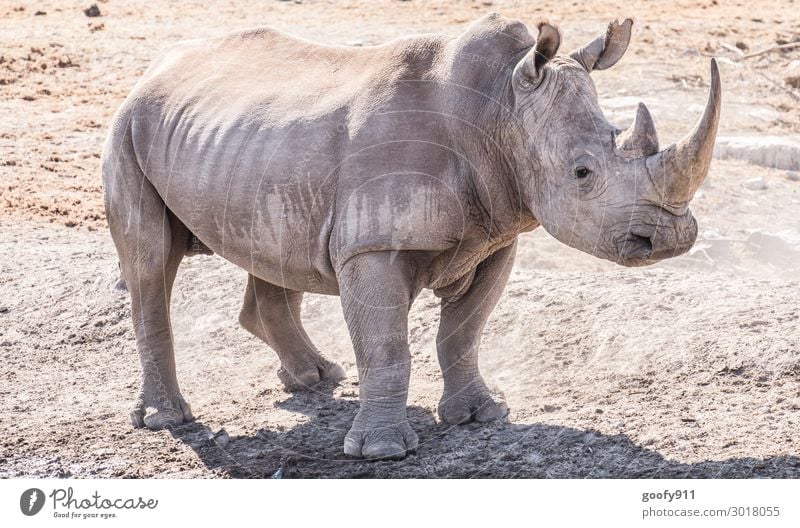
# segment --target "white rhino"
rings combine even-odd
[[[342,368],[324,358],[310,341],[299,319],[303,292],[339,295],[354,347],[360,382],[360,409],[344,441],[345,454],[368,458],[402,457],[417,446],[417,437],[407,422],[406,407],[410,368],[407,315],[414,298],[426,287],[442,298],[437,349],[445,383],[438,414],[447,424],[494,420],[507,414],[506,404],[491,395],[478,369],[480,333],[501,294],[513,264],[517,236],[540,226],[567,245],[626,266],[645,265],[686,252],[695,241],[698,226],[687,206],[708,172],[720,109],[720,80],[712,59],[710,94],[705,112],[688,137],[660,151],[651,116],[642,104],[630,129],[621,132],[603,118],[590,72],[615,65],[629,44],[632,20],[610,24],[605,34],[570,54],[557,55],[561,37],[555,26],[540,23],[536,39],[523,23],[491,14],[475,22],[461,36],[423,35],[362,48],[320,45],[266,27],[215,38],[178,43],[162,52],[117,112],[104,148],[102,164],[107,219],[132,300],[132,313],[143,379],[132,419],[135,426],[168,427],[193,419],[176,377],[169,313],[170,292],[183,256],[212,251],[249,272],[240,324],[275,349],[283,365],[277,375],[290,390],[344,377]]]

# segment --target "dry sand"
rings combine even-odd
[[[409,416],[421,442],[418,453],[399,463],[345,460],[340,445],[357,408],[356,366],[336,297],[307,296],[304,313],[307,329],[320,348],[349,371],[345,383],[294,396],[283,392],[276,376],[276,354],[236,324],[246,274],[217,257],[187,258],[179,274],[172,306],[179,379],[198,421],[166,433],[131,430],[126,417],[138,384],[138,366],[126,294],[113,291],[117,263],[102,214],[98,160],[107,120],[160,47],[176,40],[265,23],[331,43],[372,44],[412,32],[459,32],[465,24],[491,9],[532,22],[544,17],[561,25],[566,49],[584,43],[616,16],[636,17],[633,47],[619,66],[595,76],[602,103],[612,121],[626,126],[639,100],[651,107],[665,143],[682,135],[699,113],[708,86],[708,55],[721,56],[725,104],[720,134],[789,136],[800,132],[798,101],[779,81],[800,50],[741,60],[731,46],[753,51],[800,37],[800,4],[793,2],[628,2],[622,11],[618,3],[434,2],[238,2],[234,5],[111,1],[98,3],[103,16],[89,19],[81,11],[91,2],[0,2],[0,309],[0,476],[265,477],[279,471],[284,477],[339,476],[703,477],[800,476],[800,184],[786,172],[729,160],[717,161],[692,207],[701,225],[699,239],[691,254],[644,269],[623,269],[569,249],[541,232],[523,236],[515,272],[483,338],[482,367],[489,382],[504,393],[512,410],[507,423],[451,427],[440,424],[434,412],[442,386],[433,346],[439,307],[431,294],[422,295],[412,311],[410,338],[413,360]]]

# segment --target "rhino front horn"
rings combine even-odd
[[[703,114],[691,132],[679,142],[671,145],[662,151],[650,156],[646,160],[646,166],[651,179],[658,189],[665,204],[675,206],[684,206],[689,202],[706,177],[711,160],[719,121],[721,102],[721,85],[716,59],[711,59],[711,85],[705,109]]]

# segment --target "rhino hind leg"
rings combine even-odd
[[[249,275],[242,309],[239,318],[240,324],[247,330],[270,346],[278,355],[282,365],[277,375],[288,391],[306,390],[324,380],[336,382],[342,380],[346,375],[342,367],[324,358],[316,348],[302,326],[301,313],[302,292],[285,289]]]
[[[141,367],[141,382],[138,397],[130,417],[134,426],[155,429],[169,428],[193,419],[190,407],[181,394],[177,381],[169,309],[172,286],[181,260],[185,253],[187,229],[167,208],[155,190],[138,167],[131,151],[124,146],[111,152],[103,166],[107,219],[120,262],[120,270],[131,296],[131,312]]]

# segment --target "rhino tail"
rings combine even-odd
[[[114,286],[114,291],[124,292],[128,291],[127,283],[122,275],[121,266],[119,262],[118,263],[119,276],[117,281]]]

